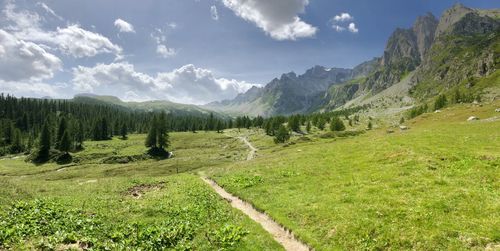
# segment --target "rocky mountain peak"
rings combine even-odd
[[[457,3],[449,9],[448,9],[443,13],[441,17],[435,33],[435,37],[437,37],[441,35],[447,31],[451,26],[463,18],[465,15],[474,11],[473,9],[466,7],[460,3]]]
[[[436,17],[432,13],[428,12],[425,16],[419,16],[415,22],[412,29],[414,33],[418,50],[420,55],[420,59],[423,60],[425,55],[430,48],[434,40],[434,36],[438,25],[438,21]]]

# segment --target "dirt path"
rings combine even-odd
[[[255,156],[258,149],[253,146],[248,140],[247,137],[237,137],[241,140],[250,148],[250,151],[247,156],[247,160],[251,160],[256,157]]]
[[[258,211],[250,204],[227,192],[214,181],[205,177],[201,178],[209,185],[222,197],[226,200],[230,202],[231,206],[238,209],[244,213],[253,220],[258,223],[268,232],[272,235],[274,239],[282,245],[286,250],[293,251],[311,250],[308,246],[297,240],[291,232],[286,230],[272,219],[266,214]],[[251,145],[248,143],[249,147]]]

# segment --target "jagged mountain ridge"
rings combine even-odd
[[[219,102],[214,102],[204,106],[205,108],[227,113],[232,114],[238,114],[243,113],[251,115],[263,115],[267,116],[277,114],[281,114],[286,115],[296,113],[304,113],[309,111],[311,107],[315,107],[318,99],[318,94],[324,93],[331,84],[340,83],[351,79],[357,74],[359,75],[366,74],[366,70],[361,67],[355,70],[351,69],[335,68],[326,68],[322,66],[316,66],[307,70],[304,74],[298,75],[293,72],[284,74],[279,78],[275,78],[264,87],[260,88],[254,87],[233,99]],[[370,65],[365,66],[370,68]]]
[[[500,10],[477,10],[465,7],[459,3],[444,12],[439,21],[430,13],[424,16],[418,17],[411,29],[397,29],[389,39],[384,54],[379,63],[367,78],[354,80],[330,87],[323,99],[323,106],[318,110],[329,110],[337,108],[374,103],[383,108],[387,99],[394,99],[393,106],[406,107],[415,99],[423,101],[451,88],[459,88],[465,81],[475,78],[483,78],[494,73],[498,66],[498,62],[499,27]]]

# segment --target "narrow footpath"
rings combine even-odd
[[[260,224],[263,228],[265,230],[271,234],[275,240],[279,243],[288,251],[306,251],[311,249],[308,246],[297,239],[295,237],[292,233],[284,228],[270,217],[266,214],[258,211],[252,205],[229,193],[220,186],[212,179],[205,177],[201,177],[203,181],[210,185],[218,195],[230,202],[231,206],[241,211],[254,221]],[[250,143],[246,137],[238,137],[249,147],[250,151],[247,157],[247,160],[252,160],[255,156],[257,149]]]

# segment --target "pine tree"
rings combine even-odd
[[[373,122],[369,121],[367,126],[368,130],[371,130],[372,128],[372,123]]]
[[[331,119],[330,126],[330,130],[333,131],[343,131],[345,130],[345,126],[341,119],[337,117],[335,117]]]
[[[159,116],[158,120],[157,121],[157,125],[156,127],[158,131],[157,130],[157,134],[158,140],[157,138],[158,147],[161,149],[169,148],[168,147],[170,143],[169,141],[169,137],[166,126],[167,122],[166,116],[165,112],[162,112]]]
[[[222,121],[218,120],[216,126],[217,133],[222,133],[224,128]]]
[[[156,148],[157,146],[157,120],[154,116],[151,122],[150,129],[149,129],[145,144],[146,146],[147,147],[152,148]]]
[[[318,129],[323,130],[325,129],[325,126],[326,122],[324,118],[320,117],[318,120],[317,125]]]
[[[58,150],[59,150],[66,153],[70,151],[72,143],[68,133],[68,131],[65,131],[59,143],[59,147]]]
[[[284,125],[280,125],[280,126],[277,131],[275,136],[274,141],[276,144],[280,143],[284,143],[290,139],[290,134],[288,130]]]
[[[75,136],[75,148],[76,150],[80,150],[83,149],[83,142],[85,137],[84,133],[85,135],[83,124],[80,120],[78,123],[78,125],[77,130]]]
[[[56,139],[55,148],[62,151],[60,148],[61,148],[62,136],[63,138],[64,133],[66,133],[67,129],[67,122],[64,116],[60,120],[59,125],[57,130]]]
[[[300,118],[297,116],[291,116],[288,121],[288,125],[289,129],[296,132],[300,132]]]
[[[309,134],[311,131],[311,123],[308,119],[306,126],[306,130]]]
[[[121,138],[125,140],[126,138],[127,140],[127,133],[128,135],[127,129],[127,125],[124,123],[123,122],[121,128],[120,132]]]
[[[48,122],[46,121],[42,128],[39,141],[39,147],[37,157],[38,161],[45,161],[49,159],[51,144],[51,135],[49,127]]]
[[[22,142],[22,139],[21,132],[19,129],[15,128],[12,135],[12,140],[10,148],[10,153],[14,154],[17,153],[21,153],[23,150],[24,152],[24,146]]]
[[[400,125],[404,123],[405,121],[404,117],[401,117],[400,121],[399,122]]]

